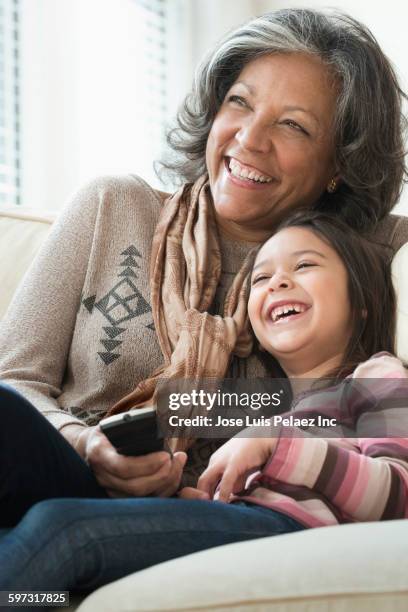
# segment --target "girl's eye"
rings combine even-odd
[[[262,275],[255,277],[252,281],[252,285],[254,285],[260,281],[267,279],[269,277],[266,275]]]
[[[231,102],[236,104],[239,106],[245,106],[246,104],[246,102],[244,98],[240,96],[236,95],[230,95],[228,98],[228,102]]]
[[[296,122],[292,120],[285,120],[284,123],[295,130],[303,133],[308,136],[309,134],[306,129]]]
[[[317,264],[315,264],[310,262],[299,262],[296,266],[296,270],[304,268],[313,267]]]

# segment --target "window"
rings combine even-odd
[[[20,191],[20,80],[19,27],[20,20],[19,9],[19,0],[0,0],[0,205],[19,204],[21,200]]]
[[[188,0],[64,0],[0,0],[1,14],[0,69],[0,148],[7,153],[7,160],[0,162],[1,203],[20,203],[26,207],[52,210],[60,208],[71,194],[85,182],[101,174],[138,174],[154,186],[161,187],[154,172],[153,161],[161,157],[164,144],[164,129],[184,94],[183,68],[188,54],[183,49],[184,40],[182,32]],[[177,66],[171,64],[177,56]]]

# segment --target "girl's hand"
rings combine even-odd
[[[182,499],[195,500],[201,500],[210,501],[210,497],[208,493],[201,491],[196,488],[192,487],[184,487],[177,493],[178,497]]]
[[[262,467],[268,460],[275,449],[277,438],[271,438],[271,428],[265,428],[264,437],[253,437],[254,435],[261,436],[262,432],[260,427],[253,427],[245,430],[240,436],[236,436],[224,444],[211,456],[208,467],[202,474],[198,481],[197,488],[213,497],[216,487],[219,482],[219,501],[229,502],[231,494],[236,493],[243,489],[249,475]],[[244,432],[246,437],[241,437]]]

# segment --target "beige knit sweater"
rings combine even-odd
[[[0,326],[0,378],[17,389],[59,429],[70,423],[94,425],[104,416],[105,411],[163,362],[154,327],[150,304],[149,271],[151,242],[164,197],[136,176],[98,178],[79,191],[63,210],[53,227],[49,237],[24,278]],[[222,275],[212,312],[219,312],[226,291],[252,245],[221,239]],[[234,359],[229,376],[255,377],[264,375],[264,370],[255,356],[245,360]]]

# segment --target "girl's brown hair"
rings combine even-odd
[[[286,228],[297,227],[308,229],[317,235],[334,249],[341,259],[346,269],[348,278],[348,291],[351,308],[352,322],[351,336],[341,365],[335,370],[327,376],[339,380],[351,373],[358,364],[368,359],[374,354],[383,351],[395,353],[396,313],[396,298],[391,275],[392,248],[372,242],[369,238],[351,230],[349,226],[335,216],[313,211],[297,211],[279,224],[274,234]],[[266,354],[257,353],[266,366]]]

